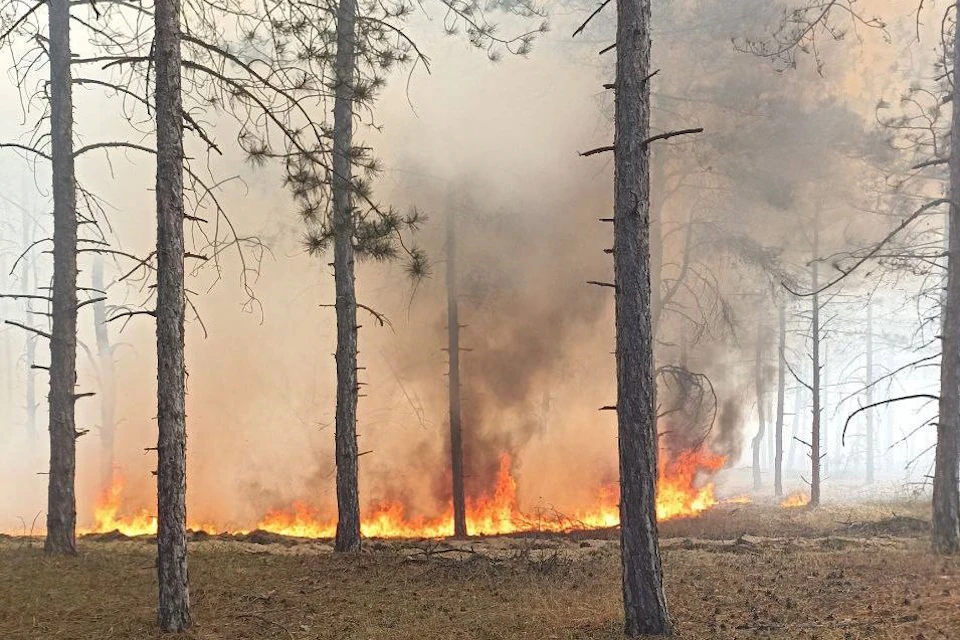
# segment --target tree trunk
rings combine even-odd
[[[453,514],[454,518],[454,536],[459,538],[467,536],[465,512],[465,504],[461,423],[459,324],[458,296],[456,264],[456,215],[452,208],[448,214],[447,233],[446,279],[449,370],[448,380],[449,388],[450,449],[451,457]]]
[[[358,552],[361,546],[358,483],[357,412],[358,396],[357,359],[357,308],[355,287],[354,220],[352,208],[352,178],[351,151],[353,139],[353,90],[356,68],[355,56],[357,0],[339,0],[337,7],[337,47],[335,63],[335,88],[332,191],[334,235],[334,273],[335,277],[337,328],[336,367],[337,374],[336,423],[336,450],[338,518],[335,541],[335,552]]]
[[[36,395],[36,352],[37,336],[28,333],[25,346],[26,384],[25,400],[26,404],[26,429],[31,439],[35,439],[38,435],[37,430],[37,411],[38,405]],[[31,274],[33,277],[33,290],[37,292],[38,280],[36,273],[36,267],[31,257],[24,255],[22,259],[21,278],[21,292],[27,296],[31,291]],[[22,241],[25,248],[30,246],[33,241],[33,223],[28,210],[24,207],[22,211]],[[27,317],[32,317],[33,304],[31,299],[26,300]]]
[[[874,381],[873,368],[874,349],[873,342],[873,319],[872,302],[868,301],[867,312],[866,359],[866,379],[865,383],[866,393],[866,406],[873,404],[873,385]],[[874,484],[875,464],[875,412],[872,408],[867,412],[865,447],[865,475],[866,485]]]
[[[783,433],[785,405],[785,385],[786,363],[785,357],[786,337],[786,307],[781,303],[779,310],[778,366],[777,395],[777,401],[775,431],[774,474],[774,482],[775,496],[780,498],[783,494],[782,472],[783,464]]]
[[[955,79],[953,83],[953,108],[951,133],[954,149],[949,160],[951,204],[948,225],[948,270],[942,326],[942,355],[939,409],[933,490],[933,549],[943,553],[957,553],[960,549],[960,438],[960,205],[955,203],[960,196],[960,148],[956,141],[960,139],[960,84],[955,80],[960,71],[960,27],[956,27],[954,36],[953,65]],[[960,11],[960,0],[956,1],[956,7]]]
[[[74,554],[76,522],[75,488],[76,442],[75,413],[77,297],[77,219],[72,135],[73,127],[72,86],[70,64],[69,0],[49,0],[50,109],[54,212],[54,272],[52,294],[52,316],[49,406],[50,456],[48,486],[47,534],[44,551],[51,554]]]
[[[820,381],[821,366],[820,361],[820,304],[818,291],[819,287],[819,221],[820,213],[818,204],[814,224],[814,236],[813,259],[811,263],[812,287],[814,294],[812,298],[812,358],[813,362],[812,373],[812,404],[811,449],[810,455],[811,459],[810,498],[809,506],[813,508],[818,507],[820,503],[820,464],[821,460],[820,447],[821,396]]]
[[[766,425],[764,411],[764,389],[762,351],[762,344],[764,336],[763,328],[759,326],[756,345],[755,368],[755,383],[758,423],[758,430],[752,441],[752,466],[754,490],[759,491],[762,487],[762,482],[760,465],[761,449]]]
[[[616,337],[617,405],[619,447],[621,545],[625,632],[628,637],[647,635],[672,635],[672,626],[666,605],[656,517],[657,439],[650,272],[649,150],[645,141],[649,136],[650,0],[617,0],[618,19],[616,68],[614,250]]]
[[[155,28],[154,51],[156,82],[157,171],[156,182],[157,224],[157,306],[156,311],[158,375],[158,544],[159,624],[163,631],[180,632],[190,626],[186,533],[186,448],[184,326],[185,302],[184,271],[183,138],[181,64],[180,0],[158,0],[155,4]]]
[[[105,300],[94,304],[94,325],[96,340],[98,361],[97,365],[100,396],[101,417],[99,430],[100,440],[100,460],[101,464],[100,477],[101,490],[108,490],[113,482],[115,430],[115,405],[116,401],[115,388],[114,363],[107,321]],[[92,287],[100,291],[105,291],[103,271],[103,257],[98,255],[94,261],[92,272]]]
[[[786,464],[786,468],[792,470],[796,468],[795,463],[795,455],[797,440],[800,436],[800,414],[802,407],[802,389],[799,383],[795,386],[794,403],[794,407],[791,426],[792,434],[788,450]]]

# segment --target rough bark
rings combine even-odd
[[[50,554],[74,554],[76,522],[75,488],[76,442],[75,412],[77,297],[77,225],[75,183],[72,136],[73,130],[72,86],[70,64],[70,15],[69,0],[49,0],[50,111],[54,210],[54,270],[52,294],[52,315],[49,406],[50,463],[48,480],[47,533],[44,550]]]
[[[786,309],[782,303],[779,308],[778,355],[777,403],[774,441],[775,445],[774,458],[774,484],[775,496],[779,497],[783,495],[782,473],[783,469],[783,435],[785,404],[785,385],[786,363],[785,357],[786,337]]]
[[[184,332],[185,297],[184,277],[183,130],[182,115],[180,0],[158,0],[155,4],[154,62],[156,82],[157,174],[156,179],[157,227],[156,247],[157,263],[157,306],[156,310],[158,375],[158,541],[159,625],[163,631],[180,632],[190,626],[186,533],[186,440]]]
[[[820,376],[821,372],[820,355],[820,303],[818,294],[814,293],[812,297],[812,324],[811,328],[812,342],[812,405],[811,448],[810,457],[811,461],[810,498],[809,506],[813,508],[818,507],[820,503],[820,485],[821,457],[820,450],[821,422],[821,401]],[[819,288],[819,207],[814,222],[814,236],[813,259],[811,263],[812,289],[815,293]]]
[[[355,53],[357,0],[339,0],[337,7],[337,47],[335,63],[335,86],[332,197],[333,202],[335,302],[337,326],[336,369],[337,374],[336,425],[336,450],[338,518],[335,541],[335,552],[359,552],[361,543],[358,480],[357,415],[358,393],[357,362],[357,308],[355,287],[354,220],[352,204],[352,170],[350,157],[353,138],[353,92],[356,68]]]
[[[456,214],[452,209],[448,215],[447,232],[446,278],[449,368],[448,383],[450,434],[450,444],[452,483],[452,495],[455,537],[467,537],[464,488],[460,385],[459,346],[459,318],[456,261]]]
[[[943,553],[960,553],[960,428],[960,201],[960,155],[956,141],[960,139],[960,83],[953,81],[953,108],[951,134],[954,150],[950,155],[949,165],[951,202],[948,223],[948,272],[942,322],[942,357],[940,387],[939,414],[933,486],[933,515],[932,542],[934,550]],[[960,71],[960,27],[954,33],[953,62],[954,76]],[[960,11],[960,0],[956,1],[956,8]]]
[[[764,410],[764,400],[765,394],[763,374],[762,347],[764,331],[760,327],[757,338],[755,356],[755,384],[758,424],[758,430],[751,443],[752,447],[752,467],[754,490],[759,491],[762,487],[762,481],[760,465],[761,447],[766,429],[766,418]]]
[[[874,381],[873,362],[874,357],[873,334],[873,316],[872,303],[868,301],[867,312],[866,345],[866,378],[865,382],[866,394],[866,406],[873,404],[873,385]],[[872,408],[866,411],[865,464],[865,480],[868,485],[874,483],[875,477],[875,412]]]
[[[108,326],[105,301],[94,303],[94,326],[97,350],[97,364],[101,415],[99,428],[100,450],[100,480],[101,490],[106,490],[112,485],[114,464],[115,423],[115,405],[116,401],[115,388],[114,361]],[[103,271],[103,260],[101,256],[97,256],[94,261],[92,272],[92,285],[94,289],[105,291]]]
[[[622,580],[626,636],[672,635],[672,626],[666,605],[656,517],[657,452],[650,270],[649,151],[645,141],[649,136],[650,105],[648,76],[650,64],[650,0],[617,0],[618,17],[616,70],[614,248],[618,435],[619,439],[621,550],[623,569]]]

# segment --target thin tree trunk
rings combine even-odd
[[[873,366],[874,353],[873,336],[873,315],[872,302],[868,301],[867,312],[866,359],[866,406],[873,404],[873,385],[874,381]],[[875,465],[875,412],[872,408],[867,412],[865,447],[865,481],[869,485],[874,483]]]
[[[448,214],[447,228],[446,277],[449,368],[449,407],[453,513],[454,517],[454,537],[467,537],[465,506],[461,421],[459,325],[458,295],[456,263],[456,215],[452,208]]]
[[[812,405],[811,452],[810,507],[818,507],[820,503],[820,477],[821,465],[820,442],[821,400],[820,377],[821,370],[820,359],[820,304],[818,291],[819,287],[819,223],[820,213],[818,204],[814,224],[814,237],[813,258],[811,265],[813,295],[812,300],[812,357],[813,361],[812,382]]]
[[[52,316],[49,406],[50,460],[48,483],[48,508],[45,552],[52,554],[74,554],[76,522],[75,488],[76,442],[75,413],[77,299],[77,225],[73,147],[73,116],[69,29],[70,13],[69,0],[51,0],[48,4],[49,17],[51,136],[54,208],[54,271],[52,295]]]
[[[794,407],[792,419],[792,435],[787,455],[786,467],[792,470],[796,468],[795,461],[795,456],[797,440],[800,436],[800,415],[802,408],[802,389],[799,383],[795,386],[794,403]]]
[[[666,605],[656,517],[657,439],[650,271],[649,150],[645,142],[649,135],[650,102],[648,77],[650,66],[650,0],[616,0],[618,9],[615,118],[615,180],[614,249],[618,434],[619,446],[621,546],[625,632],[628,637],[647,635],[672,635],[672,626]]]
[[[782,473],[783,469],[783,434],[785,403],[785,385],[786,363],[785,357],[786,337],[786,309],[782,302],[779,307],[778,365],[777,400],[775,429],[774,476],[775,497],[781,497],[783,493]]]
[[[97,349],[101,415],[99,431],[100,439],[100,459],[101,465],[100,478],[101,490],[107,490],[113,483],[115,434],[115,405],[116,401],[115,388],[114,363],[107,321],[105,300],[94,304],[94,325]],[[92,287],[100,291],[105,291],[103,271],[103,257],[98,255],[94,261],[92,272]]]
[[[155,28],[154,51],[156,82],[157,171],[156,182],[157,224],[157,305],[156,309],[158,376],[158,541],[159,625],[163,631],[180,632],[190,626],[186,533],[186,446],[184,329],[185,302],[184,271],[183,139],[181,65],[180,0],[158,0],[155,4]]]
[[[26,429],[31,439],[37,438],[37,413],[38,405],[36,395],[36,352],[37,336],[28,333],[25,346],[26,384],[25,400],[26,404]],[[21,280],[21,292],[26,295],[31,292],[31,274],[33,277],[33,290],[37,291],[38,279],[36,275],[36,267],[31,257],[26,255],[22,257]],[[29,247],[33,240],[33,224],[28,210],[24,207],[22,214],[22,241],[24,247]],[[27,299],[26,306],[28,317],[32,317],[33,304],[31,299]]]
[[[766,428],[766,424],[764,412],[764,389],[762,351],[763,333],[763,327],[759,327],[757,336],[755,362],[755,384],[758,424],[758,430],[752,441],[752,465],[754,490],[759,491],[762,487],[761,469],[760,468],[761,446]]]
[[[336,427],[336,450],[338,518],[335,541],[335,552],[359,552],[361,543],[358,480],[357,416],[358,392],[357,363],[357,308],[355,287],[354,218],[352,211],[352,180],[351,151],[353,139],[353,91],[356,69],[355,55],[357,0],[339,0],[337,7],[337,47],[335,63],[335,88],[332,191],[334,235],[334,274],[335,278],[337,327],[336,367],[337,372]]]
[[[945,304],[943,309],[942,354],[939,409],[933,490],[933,549],[943,553],[957,553],[960,549],[960,449],[960,206],[955,201],[960,198],[960,151],[950,154],[950,194],[952,201],[948,224],[948,269]],[[960,69],[960,27],[956,27],[954,37],[953,65],[955,80],[953,84],[953,108],[951,133],[954,149],[959,149],[956,141],[960,139],[960,82],[955,81]],[[960,0],[956,1],[956,7],[960,12]]]

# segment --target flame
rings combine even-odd
[[[102,492],[97,501],[94,512],[94,525],[89,529],[79,533],[101,533],[117,531],[128,536],[148,535],[157,533],[157,515],[151,515],[145,508],[141,508],[132,513],[118,516],[122,506],[122,495],[125,484],[122,478],[115,476],[110,486]]]
[[[807,506],[809,503],[809,497],[802,490],[788,495],[780,504],[781,507],[788,508],[798,508]]]
[[[600,485],[590,506],[567,514],[541,508],[531,514],[520,510],[516,482],[512,472],[512,458],[502,453],[493,493],[466,500],[467,531],[472,535],[492,535],[534,531],[564,532],[579,529],[595,529],[615,527],[619,524],[619,486],[615,484]],[[701,481],[721,470],[726,458],[704,450],[685,451],[663,464],[659,475],[656,511],[658,520],[694,516],[718,503],[713,483]],[[360,531],[367,538],[438,538],[453,535],[452,505],[434,518],[409,514],[404,504],[398,501],[384,501],[368,505],[363,512]],[[256,524],[257,529],[282,535],[306,538],[332,538],[336,531],[336,516],[302,502],[296,502],[284,508],[270,511]],[[101,497],[95,509],[93,527],[84,533],[117,531],[130,536],[156,533],[156,516],[143,509],[121,516],[122,479],[118,479]],[[210,524],[190,524],[189,529],[217,533],[226,531]]]

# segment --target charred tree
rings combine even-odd
[[[960,137],[960,84],[956,80],[960,65],[960,22],[955,28],[953,47],[953,65],[951,138],[953,147],[949,160],[949,189],[951,201],[947,226],[948,238],[948,269],[942,324],[942,354],[933,493],[933,513],[932,542],[934,550],[943,553],[960,553],[960,202],[960,147],[956,144]],[[960,12],[960,0],[956,0],[956,9]]]
[[[779,306],[778,357],[777,390],[777,400],[774,443],[775,447],[773,463],[774,471],[774,488],[776,497],[781,497],[783,493],[782,473],[783,469],[783,434],[785,406],[785,385],[786,363],[785,355],[786,343],[786,309],[782,302]]]
[[[765,390],[763,364],[763,346],[764,333],[763,328],[759,326],[756,345],[755,358],[755,384],[758,424],[758,430],[751,442],[752,448],[752,466],[754,490],[759,491],[762,487],[761,468],[761,447],[766,429],[766,419],[764,407]]]
[[[99,384],[101,413],[99,430],[100,442],[100,482],[102,490],[107,490],[113,483],[115,433],[115,408],[116,404],[115,385],[115,371],[112,347],[110,341],[109,328],[105,300],[101,299],[94,303],[94,324],[97,352],[97,371]],[[92,287],[99,291],[105,291],[102,256],[97,255],[94,260],[92,271]]]
[[[50,344],[49,430],[50,442],[50,461],[48,481],[47,530],[45,552],[51,554],[75,554],[76,517],[75,490],[76,446],[75,402],[78,298],[77,293],[77,222],[73,142],[73,117],[70,36],[70,0],[49,0],[48,5],[49,19],[50,101],[51,145],[54,211],[54,271],[52,293],[52,324]]]
[[[158,460],[157,475],[158,497],[158,574],[159,598],[158,621],[162,631],[181,632],[190,626],[186,531],[186,438],[184,328],[185,313],[183,139],[181,61],[180,0],[158,0],[155,5],[155,28],[154,45],[156,134],[157,148],[156,200],[157,212],[156,261],[157,268],[156,307],[158,425]]]
[[[354,220],[352,201],[353,90],[356,72],[356,30],[357,0],[339,0],[336,12],[335,102],[334,106],[332,198],[333,202],[335,302],[337,321],[336,369],[337,375],[336,414],[336,449],[338,519],[334,551],[343,552],[359,552],[361,543],[358,483],[357,411],[358,398],[357,355],[357,305],[355,285]]]
[[[452,209],[448,215],[446,247],[446,280],[449,370],[448,381],[452,486],[452,495],[454,522],[454,537],[467,537],[465,506],[463,457],[461,423],[459,320],[456,256],[456,214]]]
[[[650,154],[648,145],[650,112],[649,82],[651,43],[650,29],[651,9],[649,0],[618,0],[614,155],[615,159],[614,247],[618,437],[619,441],[621,547],[625,630],[627,637],[644,635],[673,635],[665,598],[656,515],[657,461],[657,436],[650,277]]]

